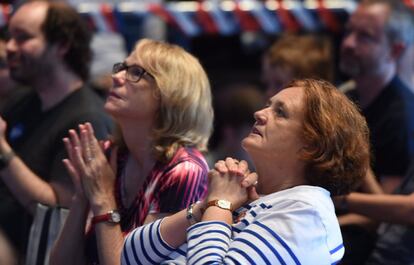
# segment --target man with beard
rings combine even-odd
[[[28,213],[33,214],[38,203],[54,206],[69,207],[73,189],[71,180],[61,160],[67,156],[61,139],[67,135],[69,129],[76,128],[80,123],[91,122],[100,138],[106,137],[111,126],[111,121],[103,112],[103,102],[99,96],[86,86],[89,72],[89,65],[92,56],[90,46],[91,34],[82,19],[76,11],[64,3],[40,1],[34,1],[23,4],[12,17],[9,24],[10,38],[7,44],[7,53],[8,65],[12,78],[18,82],[31,87],[32,91],[25,95],[6,111],[0,121],[0,176],[3,182],[0,186],[0,226],[22,254],[25,249],[31,218]]]
[[[414,96],[407,86],[397,76],[397,63],[407,44],[411,43],[414,38],[410,11],[401,1],[385,0],[364,0],[350,17],[340,51],[340,69],[346,74],[352,78],[355,83],[355,89],[346,93],[358,104],[367,120],[371,133],[371,140],[373,151],[373,169],[386,193],[390,193],[396,188],[407,171],[411,156],[414,152]]]
[[[349,19],[340,52],[340,67],[343,72],[352,78],[355,85],[354,89],[346,92],[360,107],[364,116],[366,117],[370,132],[373,159],[372,163],[373,169],[385,193],[392,193],[401,182],[409,166],[414,150],[414,95],[406,84],[399,79],[397,71],[398,62],[407,45],[411,44],[414,37],[411,14],[408,8],[400,0],[363,0]],[[344,240],[344,244],[347,250],[341,264],[364,264],[368,254],[374,246],[376,237],[375,228],[371,230],[362,227],[361,224],[372,224],[370,220],[358,215],[350,214],[339,217]],[[380,209],[384,209],[383,216],[393,215],[387,209],[387,202]],[[370,217],[362,209],[359,213]],[[381,206],[382,200],[375,200]],[[384,221],[380,219],[376,221]]]

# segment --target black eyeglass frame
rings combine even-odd
[[[131,82],[138,83],[146,73],[148,75],[153,78],[154,78],[149,72],[142,67],[138,65],[128,65],[124,62],[114,63],[112,70],[112,75],[114,75],[120,72],[125,70],[126,71],[125,76],[126,80],[130,81]],[[141,72],[137,75],[133,74],[131,74],[131,69],[137,69]]]

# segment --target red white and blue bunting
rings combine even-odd
[[[161,3],[150,3],[134,1],[123,1],[115,4],[91,2],[82,2],[76,7],[81,14],[86,17],[96,31],[103,32],[111,32],[124,31],[125,23],[123,16],[136,16],[143,19],[153,16],[158,17],[168,25],[177,28],[186,35],[191,37],[206,34],[232,35],[242,32],[256,32],[260,31],[269,34],[276,34],[286,31],[308,31],[312,32],[325,30],[338,33],[344,25],[340,18],[351,13],[356,7],[358,1],[350,0],[269,0],[265,1],[251,0],[206,0],[204,1],[184,1]],[[1,5],[0,20],[0,25],[6,24],[13,9],[8,5]],[[414,8],[414,0],[403,0],[409,6]]]

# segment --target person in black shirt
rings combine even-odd
[[[385,192],[390,193],[399,185],[408,168],[411,157],[414,153],[414,95],[410,90],[397,76],[397,63],[407,44],[411,42],[412,35],[412,25],[411,14],[401,1],[383,0],[364,0],[350,17],[340,51],[340,70],[351,77],[355,85],[354,89],[346,92],[359,106],[367,120],[371,133],[371,141],[373,152],[373,169]]]
[[[91,122],[96,130],[98,137],[103,138],[107,136],[112,125],[110,118],[103,113],[103,100],[87,87],[90,60],[92,56],[90,46],[91,34],[79,14],[67,4],[42,1],[24,3],[11,18],[9,27],[10,38],[7,44],[7,58],[11,77],[18,82],[33,88],[12,106],[6,110],[0,120],[0,175],[3,182],[0,186],[0,226],[22,254],[25,250],[31,218],[27,213],[34,214],[37,203],[53,206],[69,207],[73,191],[72,183],[62,162],[66,155],[62,139],[70,129],[84,122]]]
[[[397,65],[398,61],[406,46],[412,42],[412,23],[411,14],[401,1],[385,0],[363,0],[348,21],[340,52],[340,69],[353,80],[354,88],[344,92],[358,104],[369,125],[372,154],[372,168],[385,193],[392,193],[401,182],[409,166],[410,159],[414,153],[414,93],[398,78]],[[372,220],[360,215],[350,214],[339,217],[346,250],[342,264],[364,264],[375,243],[376,236],[375,227],[371,232],[365,224],[373,224]],[[360,190],[365,192],[371,189],[365,184]],[[381,209],[386,209],[387,204],[383,204]],[[392,214],[383,213],[384,217]],[[372,176],[367,173],[367,179]],[[360,214],[367,215],[362,212],[356,212]],[[364,194],[369,197],[374,195]]]

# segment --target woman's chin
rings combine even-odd
[[[257,148],[257,143],[253,137],[248,136],[244,138],[241,143],[242,148],[248,153],[251,158],[252,156],[252,155]]]
[[[111,102],[110,101],[106,101],[106,103],[104,105],[104,109],[107,113],[111,115],[115,115],[119,112],[119,108]]]

